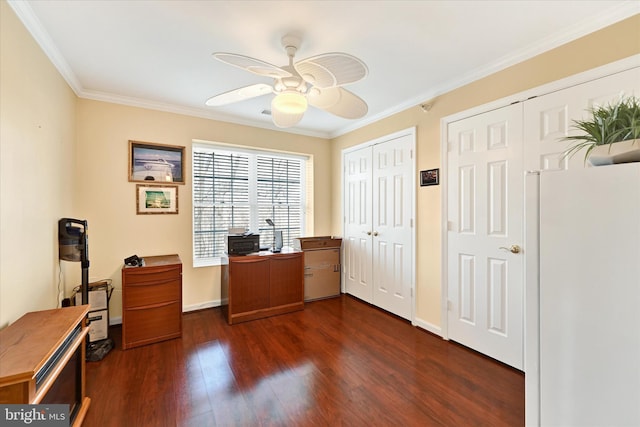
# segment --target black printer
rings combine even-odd
[[[260,234],[245,233],[243,234],[229,234],[227,237],[227,255],[244,255],[260,251]]]

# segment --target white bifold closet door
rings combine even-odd
[[[344,280],[346,292],[363,300],[411,321],[413,314],[414,275],[413,270],[413,237],[414,187],[415,169],[413,155],[415,140],[414,134],[406,134],[377,144],[346,153],[344,157],[344,212]]]

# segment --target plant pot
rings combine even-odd
[[[591,165],[596,166],[635,162],[640,162],[640,139],[618,142],[611,144],[596,146],[590,153],[588,160]]]

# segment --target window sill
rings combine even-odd
[[[210,267],[218,266],[222,265],[222,262],[221,257],[212,257],[210,258],[203,258],[193,259],[193,268]]]

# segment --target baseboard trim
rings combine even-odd
[[[429,332],[439,336],[442,337],[442,332],[440,327],[418,318],[415,318],[413,324],[415,326],[425,330]]]
[[[221,305],[221,300],[214,300],[212,301],[207,301],[202,303],[194,304],[187,306],[183,306],[183,313],[194,311],[196,311],[209,308],[218,307]]]
[[[220,300],[214,300],[201,303],[183,306],[183,313],[205,309],[210,308],[218,307],[222,304]],[[419,318],[415,318],[413,324],[415,326],[425,330],[429,332],[442,337],[442,332],[440,327],[424,320]],[[110,317],[109,322],[110,326],[114,325],[118,325],[122,324],[122,317]]]

